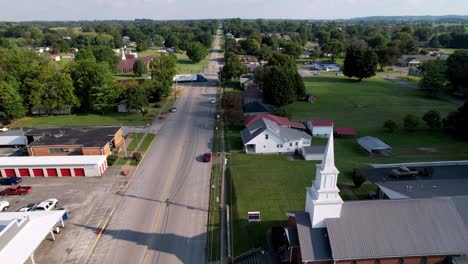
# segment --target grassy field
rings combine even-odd
[[[111,125],[143,125],[151,122],[155,113],[153,112],[148,114],[144,117],[138,113],[110,113],[102,115],[92,114],[81,114],[49,116],[28,117],[19,120],[14,123],[13,127],[27,127],[50,126],[97,126],[104,125],[102,126]]]
[[[365,166],[370,163],[386,163],[468,159],[468,142],[460,142],[442,131],[429,130],[420,120],[420,129],[411,132],[401,129],[393,134],[385,132],[382,127],[384,121],[391,118],[401,126],[404,116],[410,113],[420,117],[430,109],[438,110],[442,116],[456,109],[455,105],[442,100],[426,97],[423,92],[405,87],[378,77],[359,82],[335,75],[321,75],[323,76],[305,78],[307,93],[313,93],[317,98],[317,103],[297,102],[285,107],[290,114],[292,120],[303,122],[313,118],[328,118],[333,120],[336,127],[351,127],[356,129],[357,137],[372,136],[379,138],[392,147],[392,155],[384,157],[377,156],[371,157],[362,151],[354,138],[335,138],[335,163],[340,173],[339,182],[350,182],[353,168]],[[273,226],[285,224],[287,211],[303,210],[305,201],[305,187],[311,185],[311,180],[315,175],[314,161],[290,161],[279,155],[249,155],[239,154],[231,154],[232,192],[232,209],[234,249],[235,256],[256,246],[266,246],[268,229]],[[227,127],[226,138],[231,150],[242,148],[239,132],[242,127]],[[249,224],[246,219],[247,211],[258,211],[262,212],[262,222]],[[358,189],[350,189],[360,198],[366,198],[369,192],[375,189],[367,184]],[[313,145],[325,145],[327,141],[315,138],[311,141]]]
[[[421,79],[421,77],[415,76],[403,76],[398,78],[403,79],[410,82],[418,84]]]
[[[140,147],[140,151],[146,152],[149,147],[154,139],[156,134],[148,133],[145,137]]]
[[[178,62],[177,67],[177,73],[180,74],[195,74],[203,71],[206,66],[207,68],[208,62],[208,56],[210,56],[210,54],[203,60],[202,61],[198,63],[194,63],[189,59],[185,53],[176,53],[177,58]]]
[[[227,93],[241,93],[243,91],[241,87],[240,86],[240,82],[238,81],[231,81],[224,84],[224,92]]]
[[[121,166],[126,165],[128,161],[128,160],[124,158],[120,158],[116,163],[116,165]]]

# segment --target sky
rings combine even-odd
[[[141,18],[161,20],[217,18],[269,18],[292,19],[328,19],[347,18],[371,16],[428,15],[468,15],[468,0],[17,0],[11,1],[1,0],[0,21],[62,20],[103,20],[116,19],[131,20]]]

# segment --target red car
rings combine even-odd
[[[32,191],[32,187],[30,186],[23,186],[18,185],[11,187],[3,190],[3,191],[0,192],[0,195],[4,196],[7,195],[23,195]]]
[[[203,161],[205,162],[209,162],[211,161],[211,157],[212,157],[211,153],[205,153],[203,156]]]

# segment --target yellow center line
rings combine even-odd
[[[161,200],[161,204],[157,211],[155,221],[152,229],[152,233],[156,233],[161,217],[161,213],[164,206],[162,205],[167,198],[170,187],[176,174],[176,171],[178,158],[174,158],[173,162],[172,162],[168,180],[166,182],[163,191],[163,195]],[[183,135],[182,140],[179,141],[179,146],[176,155],[173,157],[180,157],[183,149],[183,145],[188,131],[188,129],[185,129]],[[142,263],[145,264],[147,263],[147,259],[151,248],[153,239],[150,236],[147,243],[147,249],[144,256]],[[193,102],[195,98],[192,95],[189,109],[191,113],[193,106]]]

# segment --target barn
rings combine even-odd
[[[42,157],[0,157],[0,177],[10,177],[14,176],[21,177],[68,177],[83,176],[87,177],[100,176],[104,173],[107,168],[107,160],[105,155],[88,155],[84,156],[58,156],[51,158],[46,156]]]

